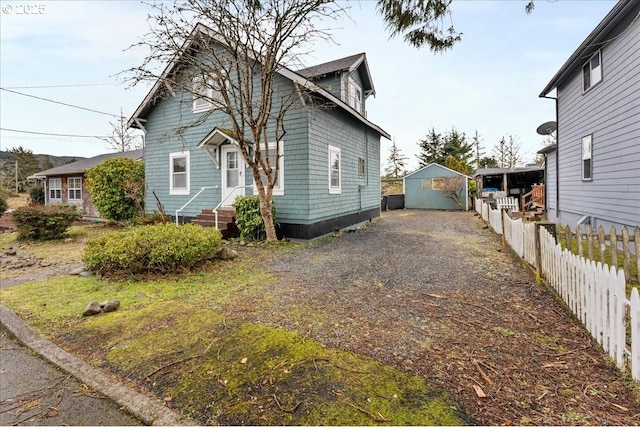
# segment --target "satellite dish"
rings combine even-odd
[[[537,128],[536,132],[540,135],[550,135],[557,130],[557,123],[554,121],[550,121],[544,123]]]

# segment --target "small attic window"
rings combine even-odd
[[[361,113],[362,111],[362,89],[359,83],[353,77],[349,77],[348,88],[348,105],[355,109],[357,111]]]
[[[587,62],[583,66],[583,92],[588,91],[592,87],[599,83],[602,79],[602,67],[601,52],[599,49],[595,54],[591,56]]]

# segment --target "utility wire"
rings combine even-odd
[[[52,136],[65,137],[88,138],[95,138],[99,139],[110,138],[107,136],[85,135],[61,134],[51,133],[47,133],[31,131],[19,130],[4,128],[0,128],[1,131],[6,131],[11,132],[31,134],[39,135]]]
[[[106,115],[113,117],[120,118],[120,116],[104,112],[83,107],[65,103],[49,99],[36,96],[23,93],[5,88],[0,88],[0,90],[24,96],[33,98],[66,106],[83,110],[101,114]]]
[[[93,84],[79,84],[57,85],[51,85],[29,86],[21,86],[5,87],[5,89],[31,89],[54,88],[61,88],[78,87],[101,86],[110,86],[115,85],[112,83],[97,83]]]

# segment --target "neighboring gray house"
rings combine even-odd
[[[405,199],[405,209],[457,210],[461,209],[454,199],[446,196],[442,191],[448,179],[454,177],[458,177],[461,185],[458,195],[462,204],[462,210],[469,210],[468,181],[473,178],[436,163],[431,163],[416,171],[403,177],[403,184]]]
[[[377,218],[380,214],[380,137],[390,139],[389,134],[366,118],[366,99],[375,93],[365,54],[360,54],[297,71],[282,67],[276,76],[274,92],[299,97],[299,102],[286,114],[284,125],[286,132],[280,141],[281,152],[270,149],[270,158],[279,162],[279,174],[273,197],[276,209],[276,222],[281,235],[288,238],[307,240]],[[181,222],[197,219],[200,223],[212,217],[212,210],[220,204],[219,213],[227,215],[236,196],[254,194],[252,174],[231,131],[231,126],[228,114],[186,91],[172,90],[158,80],[129,121],[129,126],[145,130],[145,178],[147,189],[146,207],[155,207],[160,202],[168,214],[176,214]],[[176,57],[164,71],[165,75],[183,72],[184,57]],[[272,115],[279,110],[275,104]],[[184,132],[176,132],[181,126]]]
[[[99,214],[91,200],[91,196],[87,188],[85,174],[86,170],[99,164],[110,158],[128,158],[136,160],[143,160],[143,149],[124,152],[109,153],[79,160],[34,174],[28,177],[28,179],[41,181],[44,187],[45,193],[45,205],[50,206],[56,204],[62,203],[74,205],[82,212],[83,216],[95,218],[99,218]]]
[[[546,157],[547,219],[564,225],[589,224],[596,226],[603,225],[607,231],[610,226],[640,226],[640,0],[620,0],[570,57],[542,91],[540,97],[556,99],[557,120],[557,144],[541,151]],[[556,98],[548,96],[555,88]]]

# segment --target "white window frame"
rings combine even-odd
[[[49,178],[49,190],[48,188],[49,196],[49,200],[52,201],[61,202],[62,200],[62,178]],[[59,195],[59,197],[52,197],[52,192],[54,192],[57,191]],[[58,186],[54,186],[53,184],[54,182],[58,183]]]
[[[278,142],[278,175],[275,187],[274,185],[272,194],[280,196],[284,195],[284,154],[283,141]],[[276,150],[276,143],[269,143],[269,150]],[[264,151],[266,147],[264,143],[260,145],[261,152],[264,156]],[[254,194],[258,194],[258,191],[254,181]],[[276,165],[271,164],[272,169]]]
[[[592,134],[586,136],[581,139],[581,175],[582,181],[593,181],[593,166],[592,143]],[[588,167],[585,167],[585,162],[589,161],[588,162]],[[585,172],[588,172],[588,176],[586,176]]]
[[[220,108],[223,102],[223,98],[218,88],[216,91],[215,87],[219,87],[222,81],[226,81],[221,73],[215,72],[208,78],[205,85],[203,76],[197,76],[193,78],[193,86],[192,90],[193,94],[192,112],[197,113],[207,111],[216,108]],[[197,85],[204,86],[199,92]],[[218,82],[218,86],[215,85],[216,81]]]
[[[328,178],[329,194],[341,194],[341,186],[342,182],[341,175],[341,161],[342,161],[340,148],[329,145],[328,148]],[[334,166],[333,168],[332,154],[337,154],[338,158],[337,173],[338,171],[338,185],[332,185],[332,174],[335,170]]]
[[[67,187],[68,201],[82,201],[82,177],[76,176],[78,177],[67,177]],[[73,186],[71,185],[72,181],[73,183],[79,182],[79,187]],[[75,193],[79,191],[79,197],[78,197],[72,197],[72,192],[74,196],[75,196]]]
[[[190,195],[190,151],[185,152],[178,152],[170,153],[169,166],[169,184],[170,188],[169,195]],[[186,187],[174,187],[174,159],[178,158],[185,158],[186,160],[185,175],[186,173]]]
[[[349,75],[348,82],[348,105],[350,106],[360,113],[362,112],[362,105],[363,101],[362,90],[361,86],[358,83],[356,79]]]
[[[603,78],[602,69],[602,59],[601,50],[596,51],[582,67],[582,77],[583,93],[586,92],[601,82]],[[587,83],[586,79],[587,75],[590,81]],[[597,62],[597,65],[594,64]]]

